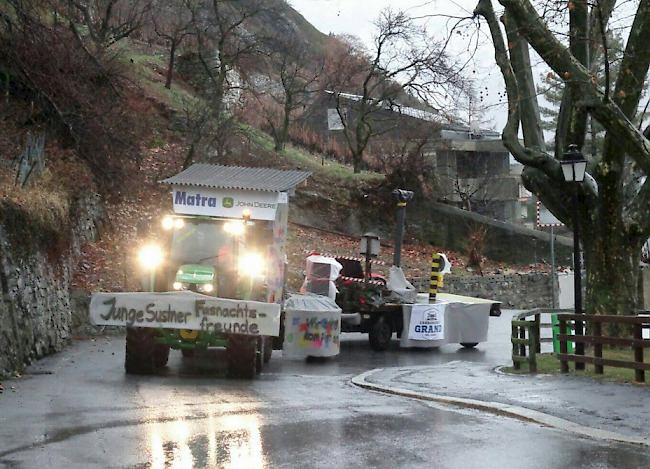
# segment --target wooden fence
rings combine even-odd
[[[539,308],[532,310],[523,312],[513,317],[511,323],[512,331],[511,335],[513,368],[518,371],[521,367],[521,363],[528,363],[530,372],[534,374],[537,370],[536,355],[541,352],[541,343],[549,342],[553,341],[552,333],[542,337],[542,330],[551,329],[550,314],[571,312],[573,310],[565,309]],[[544,322],[541,321],[544,316]],[[529,320],[526,318],[533,318]]]
[[[558,314],[559,326],[559,333],[557,337],[560,342],[560,352],[558,356],[561,363],[561,370],[564,374],[569,371],[568,361],[594,364],[596,374],[604,374],[604,366],[635,369],[635,382],[645,382],[645,371],[650,371],[650,363],[644,363],[644,348],[650,347],[650,340],[643,339],[643,329],[649,327],[650,321],[647,312],[643,312],[647,316],[623,316]],[[625,346],[633,347],[634,355],[634,361],[615,360],[602,358],[602,345]],[[633,326],[633,339],[625,338],[603,337],[602,332],[603,323],[629,325]],[[567,353],[567,342],[579,342],[593,345],[594,351],[594,356],[586,356]],[[582,321],[592,326],[587,328],[593,335],[576,336],[567,334],[567,321]]]

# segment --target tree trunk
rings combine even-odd
[[[277,152],[285,150],[286,143],[288,140],[288,131],[290,123],[290,115],[292,108],[292,101],[288,98],[283,110],[282,122],[280,124],[275,141],[275,146],[274,150]]]
[[[165,88],[170,89],[171,87],[175,57],[175,52],[177,43],[177,39],[173,38],[171,42],[171,46],[170,57],[167,75],[166,79]]]
[[[593,228],[589,229],[587,237],[585,230],[581,229],[587,274],[586,283],[586,296],[585,309],[588,314],[611,315],[634,315],[639,309],[638,282],[640,269],[639,265],[641,245],[631,239],[626,230],[611,223],[611,218],[606,223],[604,214],[598,213]],[[627,336],[630,331],[625,325],[607,324],[605,329],[607,334],[613,337]]]
[[[355,174],[360,173],[360,167],[362,159],[362,154],[357,151],[353,151],[352,153],[353,165],[353,171]]]

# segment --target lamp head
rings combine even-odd
[[[571,144],[568,149],[564,154],[561,163],[562,170],[564,175],[565,181],[570,182],[583,182],[586,169],[587,161],[579,150],[577,144]]]

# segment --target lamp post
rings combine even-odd
[[[393,265],[399,267],[401,266],[401,251],[403,239],[405,219],[405,211],[407,203],[413,199],[414,192],[400,189],[396,189],[391,192],[398,202],[397,207],[396,221],[395,248],[393,260]]]
[[[584,157],[580,152],[577,145],[571,144],[561,160],[561,165],[564,175],[565,181],[573,183],[573,207],[574,255],[574,283],[575,315],[583,314],[582,305],[581,270],[580,259],[579,228],[579,202],[578,197],[579,185],[584,179],[587,162]],[[575,333],[578,337],[583,335],[583,322],[575,320]],[[584,355],[584,342],[576,342],[576,355]],[[580,362],[576,362],[576,370],[584,370],[585,364]]]

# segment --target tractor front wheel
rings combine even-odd
[[[125,357],[125,372],[128,374],[149,374],[153,373],[155,366],[155,330],[150,328],[141,328],[127,327],[127,331]]]
[[[228,338],[227,352],[228,360],[228,373],[231,377],[247,379],[253,379],[258,371],[259,360],[258,355],[262,353],[260,345],[259,337],[235,334],[231,334]]]
[[[162,344],[156,344],[154,348],[154,365],[159,368],[167,365],[170,353],[170,346]]]

